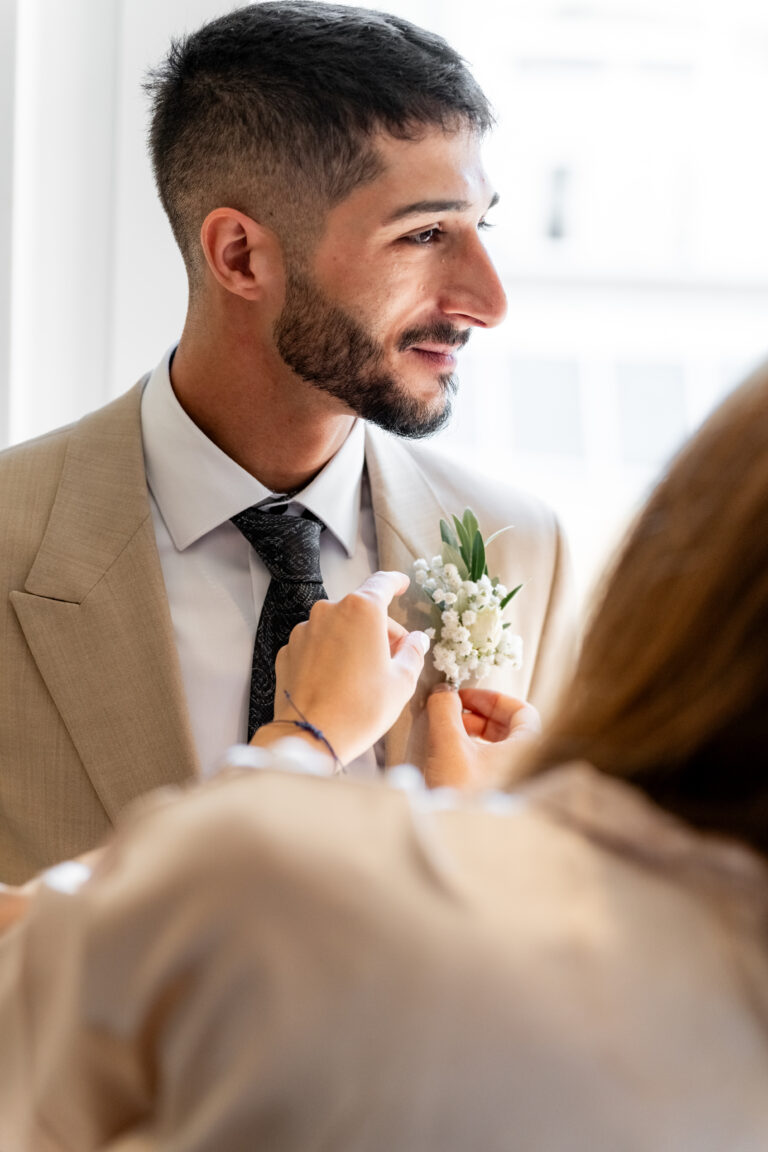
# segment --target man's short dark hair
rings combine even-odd
[[[488,102],[460,56],[440,37],[391,14],[309,0],[270,0],[243,8],[208,23],[194,33],[173,42],[165,61],[149,75],[146,87],[152,98],[150,148],[159,193],[192,279],[200,268],[199,229],[207,213],[217,206],[233,207],[271,227],[288,243],[290,230],[314,204],[314,216],[347,196],[356,185],[376,176],[381,169],[370,138],[381,129],[403,139],[416,138],[425,127],[468,128],[483,134],[493,122]]]

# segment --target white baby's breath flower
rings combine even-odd
[[[504,635],[503,646],[500,650],[499,655],[511,664],[514,669],[522,667],[523,649],[522,638],[518,635],[513,633],[509,630],[505,630]]]
[[[447,645],[441,644],[436,644],[433,652],[433,656],[435,668],[439,671],[444,673],[450,682],[458,681],[459,677],[459,670],[454,652]]]
[[[430,602],[434,625],[424,631],[435,642],[432,649],[434,666],[452,686],[458,687],[471,676],[482,677],[490,668],[509,663],[519,668],[522,658],[522,640],[504,627],[502,605],[512,597],[503,583],[492,583],[485,561],[485,546],[475,515],[467,508],[461,521],[453,516],[455,530],[445,521],[441,521],[440,530],[444,545],[442,555],[433,556],[429,563],[421,557],[414,564],[414,581]]]
[[[446,565],[443,571],[446,585],[452,591],[456,592],[460,590],[462,585],[462,578],[455,565]]]

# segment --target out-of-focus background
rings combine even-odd
[[[459,0],[390,0],[379,5],[444,34],[465,56],[496,106],[499,127],[486,149],[487,168],[502,197],[488,241],[509,295],[509,315],[501,329],[475,335],[463,356],[462,389],[453,425],[437,443],[487,472],[538,492],[558,510],[568,530],[582,590],[666,459],[720,397],[765,355],[768,345],[768,165],[764,123],[768,99],[768,4],[761,0]],[[146,107],[141,77],[163,54],[170,38],[238,5],[202,0],[4,0],[0,4],[0,443],[14,443],[74,419],[129,387],[179,335],[187,300],[182,264],[156,198],[145,148]]]

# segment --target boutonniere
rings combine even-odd
[[[503,611],[523,585],[508,591],[498,578],[489,576],[486,560],[486,548],[505,528],[483,541],[476,515],[467,507],[461,520],[453,516],[453,527],[444,520],[439,521],[443,550],[428,563],[423,557],[414,562],[414,580],[432,607],[433,626],[425,631],[435,642],[432,651],[434,666],[451,686],[456,687],[471,676],[481,678],[493,667],[509,663],[516,669],[522,664],[522,637],[510,632],[510,625],[502,619]]]

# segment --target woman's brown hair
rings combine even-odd
[[[674,460],[632,528],[599,594],[572,681],[562,696],[560,708],[536,756],[536,769],[581,758],[607,773],[624,777],[669,809],[698,826],[735,835],[768,852],[768,367],[764,367],[727,398]]]

